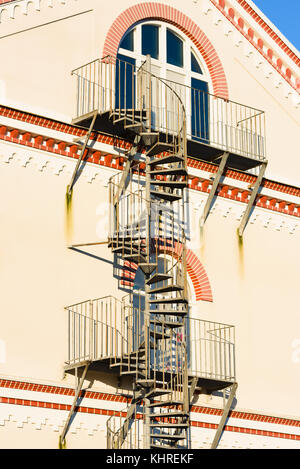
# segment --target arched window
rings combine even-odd
[[[119,44],[118,57],[121,61],[117,68],[117,87],[118,93],[117,104],[124,105],[124,100],[133,106],[134,85],[124,98],[118,84],[124,81],[134,80],[134,68],[139,68],[145,60],[147,55],[151,55],[151,69],[152,73],[174,84],[174,88],[180,95],[184,103],[187,115],[187,129],[189,137],[203,141],[208,142],[209,138],[208,113],[208,75],[205,64],[198,55],[191,40],[174,27],[162,22],[147,21],[137,24],[127,31]],[[124,61],[129,65],[123,65]],[[122,79],[119,78],[122,73]]]

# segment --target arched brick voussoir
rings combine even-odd
[[[196,301],[202,301],[213,302],[213,298],[211,286],[208,277],[204,268],[202,264],[199,259],[193,251],[187,249],[186,256],[187,272],[193,285],[195,296]],[[129,287],[133,287],[135,277],[138,265],[132,262],[125,261],[123,267],[122,282],[123,286]],[[175,249],[178,253],[179,256],[182,250],[178,244]],[[170,249],[170,253],[174,254],[174,250]],[[168,251],[164,245],[164,252]]]
[[[197,24],[190,18],[178,10],[170,6],[159,3],[145,2],[131,7],[124,11],[119,15],[111,26],[106,37],[103,52],[103,56],[110,55],[116,58],[119,44],[123,36],[130,27],[140,21],[147,20],[157,20],[164,21],[175,26],[191,39],[197,49],[198,49],[206,64],[212,81],[214,94],[223,98],[229,99],[229,95],[227,82],[224,70],[221,62],[215,49],[210,41]]]

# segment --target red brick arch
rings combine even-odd
[[[210,284],[208,277],[204,268],[202,264],[196,255],[191,250],[187,249],[186,257],[187,271],[193,286],[195,295],[196,301],[204,301],[213,302],[212,290]],[[123,268],[121,284],[130,288],[132,288],[134,284],[135,275],[138,268],[137,264],[131,262],[125,261]]]
[[[140,21],[150,19],[164,21],[175,26],[191,39],[206,63],[213,85],[213,93],[226,99],[229,99],[228,87],[224,69],[216,51],[210,41],[197,24],[190,18],[175,8],[160,3],[146,2],[131,7],[122,12],[116,19],[109,29],[105,42],[103,52],[103,56],[110,55],[116,57],[120,41],[127,30],[134,24]]]

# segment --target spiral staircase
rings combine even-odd
[[[144,107],[139,111],[114,110],[110,115],[114,125],[123,123],[125,129],[130,129],[136,135],[134,148],[129,156],[126,168],[121,178],[113,177],[110,183],[110,196],[113,226],[109,240],[109,247],[125,261],[133,263],[144,273],[144,305],[135,312],[133,333],[136,343],[133,351],[129,354],[121,356],[118,366],[122,361],[123,373],[134,375],[134,387],[144,403],[145,429],[145,446],[152,448],[167,448],[186,447],[189,424],[189,395],[187,369],[187,358],[185,334],[188,305],[186,280],[184,222],[184,211],[181,209],[180,220],[175,220],[173,204],[182,204],[187,183],[185,112],[179,97],[166,85],[166,99],[173,102],[178,109],[177,122],[173,122],[168,132],[155,132],[152,127],[151,92],[154,78],[149,69],[149,61],[138,71],[138,84]],[[137,148],[144,155],[142,164],[144,180],[140,188],[140,170],[136,167],[141,165],[135,152]],[[142,208],[139,218],[132,225],[130,218],[132,205],[136,209],[136,205]]]
[[[187,161],[187,124],[184,100],[173,84],[151,74],[151,61],[149,56],[140,69],[132,71],[133,83],[117,83],[111,78],[117,74],[107,58],[88,75],[86,65],[78,79],[79,96],[77,113],[81,123],[88,130],[68,191],[72,191],[80,165],[84,159],[93,130],[105,127],[112,135],[125,136],[133,144],[127,153],[124,169],[111,177],[109,183],[110,222],[108,246],[123,264],[134,268],[142,279],[142,287],[124,300],[110,300],[111,316],[115,317],[115,323],[108,322],[109,315],[98,317],[98,300],[67,307],[69,318],[69,348],[76,350],[64,369],[73,371],[82,368],[83,372],[77,383],[74,402],[61,436],[62,447],[88,369],[94,363],[113,371],[119,376],[130,378],[132,385],[132,401],[118,419],[113,416],[107,423],[107,443],[109,448],[119,449],[138,446],[130,442],[134,425],[143,421],[143,442],[137,447],[162,449],[189,448],[189,415],[192,396],[199,383],[211,391],[232,386],[233,391],[228,403],[227,415],[236,389],[234,366],[231,361],[234,356],[234,343],[227,333],[231,326],[215,324],[204,332],[209,335],[197,338],[196,347],[203,342],[205,348],[213,339],[215,351],[195,351],[198,357],[211,357],[210,363],[218,363],[218,370],[208,370],[201,365],[199,371],[191,372],[191,352],[188,345],[191,325],[189,315],[186,255],[186,237],[187,222],[184,209],[188,184]],[[84,337],[84,348],[89,342],[89,351],[80,349],[82,340],[77,333],[89,329],[89,337]],[[89,315],[82,313],[85,303],[90,311]],[[98,343],[106,350],[99,353]],[[222,355],[222,365],[218,361]],[[126,87],[131,86],[130,94]],[[225,370],[221,371],[224,362]]]

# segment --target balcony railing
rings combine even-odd
[[[99,299],[91,300],[66,307],[67,317],[67,337],[68,351],[66,365],[70,366],[87,361],[94,361],[109,360],[110,364],[117,363],[123,357],[135,352],[144,339],[144,318],[141,303],[138,307],[133,300],[131,306],[128,301],[121,301],[109,296]],[[188,375],[213,380],[223,380],[233,382],[235,378],[235,328],[229,325],[193,318],[189,318],[186,323],[186,331],[187,341],[186,345],[187,353]],[[164,371],[171,370],[176,360],[176,371],[180,372],[183,359],[178,358],[174,359],[174,354],[177,349],[176,341],[182,341],[182,337],[175,334],[167,346],[159,346],[155,352],[152,351],[152,363],[151,368],[154,373]]]
[[[132,64],[116,59],[106,58],[93,61],[76,69],[72,73],[77,79],[76,120],[97,110],[100,115],[116,111],[128,114],[143,116],[143,112],[148,110],[151,130],[169,134],[174,133],[178,127],[178,99],[174,99],[176,94],[185,110],[187,138],[192,141],[211,146],[218,149],[261,161],[266,159],[265,124],[265,112],[185,85],[162,79],[143,69],[138,69]],[[145,81],[143,77],[149,73],[150,101],[145,98]]]

